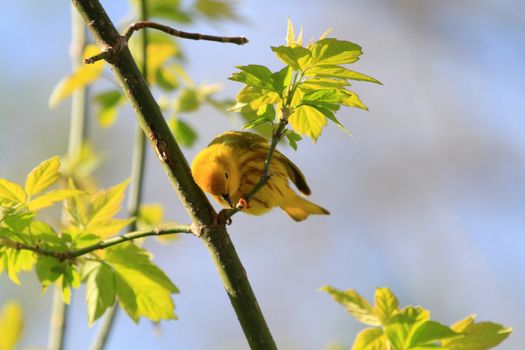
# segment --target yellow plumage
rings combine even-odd
[[[217,137],[203,150],[194,159],[192,165],[192,173],[196,182],[202,190],[209,193],[224,207],[229,207],[236,204],[247,195],[260,179],[269,148],[268,142],[261,136],[248,132],[227,132]],[[298,195],[289,185],[288,179],[292,181],[303,194],[308,196],[311,192],[303,175],[296,165],[280,152],[275,150],[270,167],[270,180],[249,201],[248,207],[243,209],[244,212],[255,215],[261,215],[269,211],[274,207],[279,207],[295,220],[300,221],[305,219],[312,214],[330,214],[327,210],[313,203]]]

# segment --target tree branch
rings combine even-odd
[[[140,230],[132,232],[119,236],[107,239],[85,247],[78,249],[66,251],[58,251],[42,248],[37,245],[30,245],[22,242],[14,241],[4,238],[0,239],[2,245],[19,250],[27,250],[32,251],[39,255],[54,257],[60,260],[71,260],[90,253],[96,250],[108,248],[115,245],[136,239],[151,236],[156,236],[169,235],[179,233],[192,233],[191,225],[182,225],[164,229]]]
[[[144,28],[151,28],[159,30],[171,35],[174,36],[186,39],[198,40],[202,40],[226,43],[233,43],[239,45],[243,45],[249,42],[244,36],[238,37],[234,37],[216,36],[196,33],[192,33],[181,31],[165,25],[150,21],[137,21],[139,22],[132,23],[125,32],[124,36],[128,42],[134,32]]]
[[[109,60],[123,90],[135,110],[138,121],[147,136],[182,203],[193,221],[194,233],[198,235],[205,244],[215,264],[251,349],[277,349],[250,285],[245,272],[224,225],[217,222],[217,214],[204,194],[194,181],[188,164],[173,136],[152,94],[126,46],[120,50],[123,40],[98,0],[72,0],[81,14],[100,47],[110,49],[117,54]]]

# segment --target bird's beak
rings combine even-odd
[[[233,205],[230,197],[229,194],[222,194],[222,198],[226,201],[227,201],[231,208],[235,207]]]

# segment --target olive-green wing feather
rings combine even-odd
[[[263,152],[267,154],[269,147],[268,141],[264,137],[250,132],[230,131],[222,134],[215,138],[209,145],[218,144],[226,144],[238,149],[244,149],[248,148],[255,152]],[[310,195],[311,191],[304,176],[297,166],[289,159],[276,149],[273,156],[280,160],[285,166],[290,179],[303,194]]]
[[[311,191],[302,172],[300,170],[293,162],[280,152],[276,150],[273,157],[280,159],[285,165],[289,176],[291,180],[296,186],[299,190],[301,192],[306,195],[310,195]]]

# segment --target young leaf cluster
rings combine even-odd
[[[357,320],[370,327],[363,330],[358,334],[351,350],[414,350],[419,349],[476,350],[485,350],[495,347],[508,337],[513,329],[491,322],[475,322],[475,315],[470,315],[450,326],[444,325],[430,319],[430,312],[420,306],[408,306],[401,309],[397,298],[388,288],[377,288],[375,292],[375,302],[373,306],[364,298],[354,290],[350,289],[345,291],[328,286],[324,286],[320,289],[331,295],[334,300],[343,306]]]
[[[182,116],[195,111],[206,104],[223,111],[230,104],[229,100],[218,99],[214,96],[219,90],[217,85],[205,84],[197,86],[186,73],[184,67],[184,54],[177,40],[163,33],[150,30],[148,34],[146,75],[148,83],[158,93],[163,109],[169,116],[169,125],[177,141],[184,146],[192,146],[198,137],[197,132]],[[191,6],[184,8],[179,0],[156,0],[148,2],[148,14],[150,18],[156,18],[181,24],[187,24],[199,17],[212,22],[240,19],[235,11],[233,2],[220,0],[197,0]],[[76,91],[91,85],[100,80],[108,64],[101,60],[91,64],[83,64],[74,72],[60,81],[53,90],[49,100],[50,107],[54,108]],[[120,89],[112,88],[105,88],[94,94],[92,101],[95,106],[95,112],[98,123],[102,128],[110,127],[116,122],[120,108],[125,104],[125,97]],[[141,67],[144,59],[139,36],[133,36],[129,42],[129,47],[137,63]],[[95,45],[89,44],[84,49],[83,57],[87,58],[99,53],[99,49]],[[140,6],[140,2],[136,0],[131,0],[131,5],[137,10]]]
[[[243,128],[253,128],[266,124],[271,124],[283,119],[289,122],[294,132],[287,133],[290,144],[295,150],[299,135],[304,135],[316,141],[329,120],[348,133],[348,131],[334,115],[342,106],[359,108],[366,110],[367,108],[356,93],[348,89],[351,81],[363,81],[381,84],[378,80],[358,72],[348,69],[346,65],[356,62],[362,53],[361,47],[355,43],[326,37],[328,31],[316,41],[312,40],[307,44],[303,45],[302,29],[296,38],[293,26],[289,19],[286,45],[272,47],[272,51],[286,66],[279,71],[273,72],[265,66],[253,64],[245,66],[238,66],[239,72],[234,72],[229,79],[246,84],[237,95],[237,104],[233,109],[249,116],[250,122]]]
[[[107,308],[118,302],[136,323],[143,316],[157,322],[163,319],[176,319],[172,294],[179,292],[177,288],[157,265],[152,262],[152,255],[130,242],[112,246],[102,251],[97,249],[97,244],[119,232],[134,220],[115,218],[121,208],[125,193],[127,181],[107,189],[90,193],[76,189],[72,181],[68,181],[68,188],[50,189],[62,179],[59,157],[53,157],[41,163],[29,173],[23,186],[5,179],[0,179],[0,274],[4,271],[14,283],[21,284],[18,275],[21,271],[34,270],[44,290],[53,283],[61,288],[63,301],[69,304],[72,288],[79,288],[82,282],[86,285],[86,300],[90,325],[103,314]],[[66,217],[64,225],[57,228],[37,219],[37,212],[64,201]],[[149,223],[157,223],[162,217],[162,213],[149,210]]]

